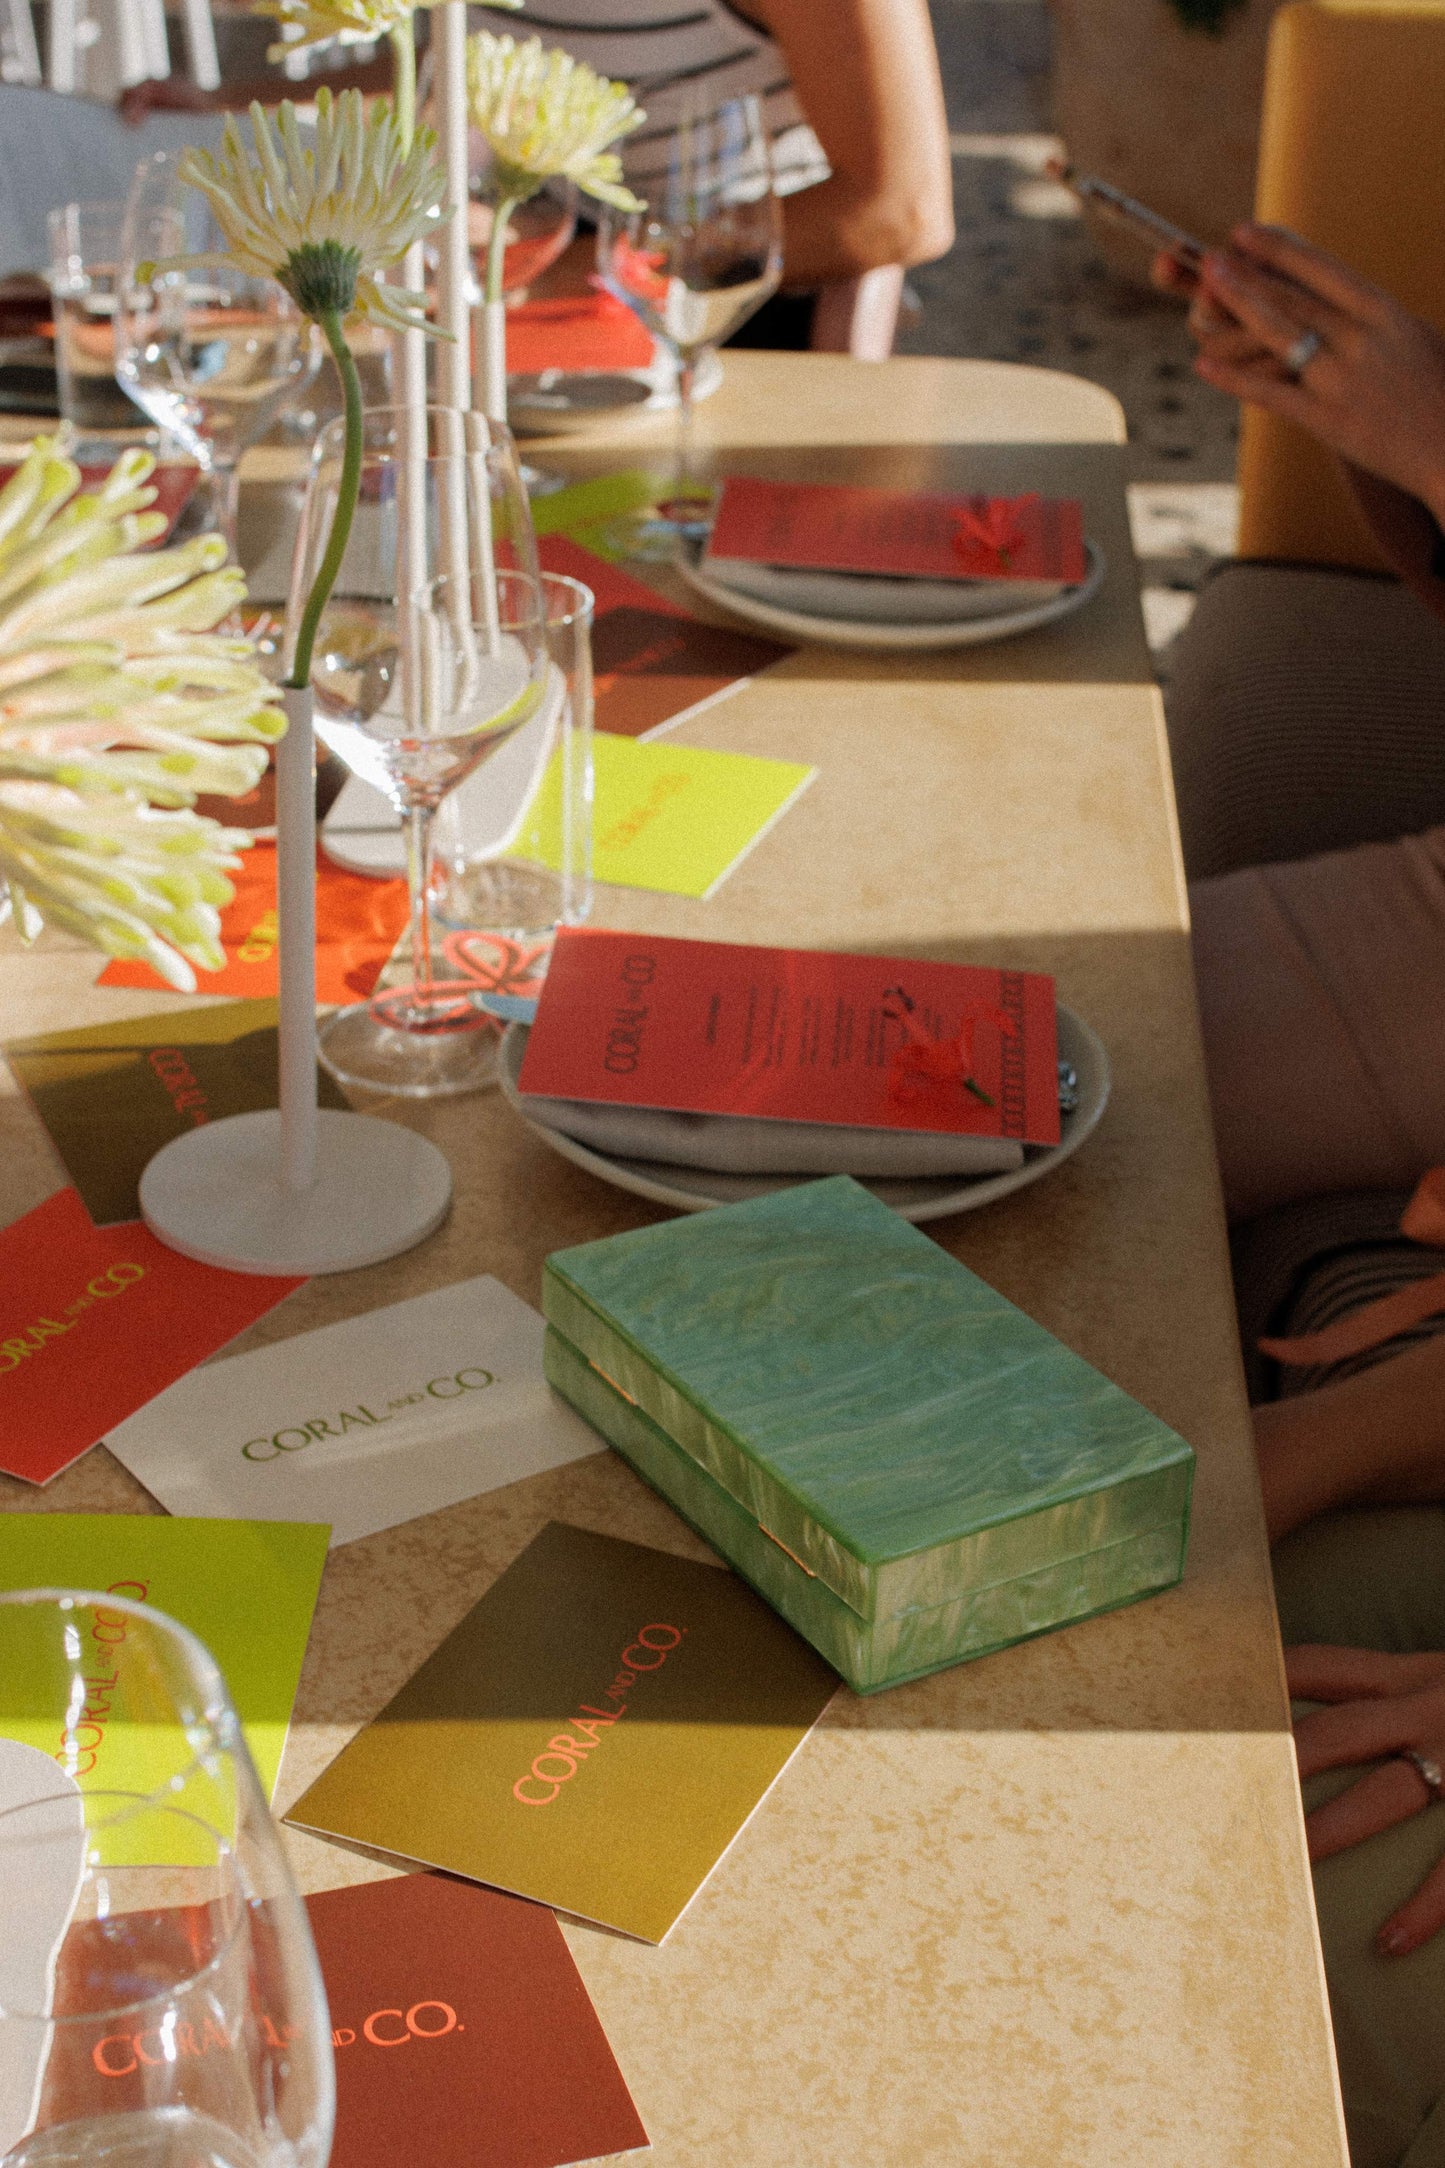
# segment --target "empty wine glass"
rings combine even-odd
[[[0,2137],[4,2168],[325,2168],[333,2132],[334,2076],[329,2016],[309,1926],[222,1678],[205,1648],[165,1615],[124,1596],[38,1590],[0,1596]]]
[[[570,181],[564,181],[513,205],[503,244],[501,290],[504,296],[519,296],[561,256],[576,235],[578,192]],[[478,294],[485,292],[497,194],[488,162],[483,159],[469,182],[468,242]]]
[[[625,178],[647,207],[631,216],[605,206],[597,234],[597,264],[603,281],[673,353],[678,399],[678,479],[673,498],[660,509],[682,530],[697,526],[702,491],[692,479],[692,429],[694,390],[699,365],[706,353],[738,329],[778,287],[782,268],[781,208],[774,188],[769,144],[756,97],[727,100],[708,112],[684,114],[666,148],[649,141],[622,145]]]
[[[319,367],[321,348],[313,328],[274,280],[248,276],[228,261],[204,268],[166,269],[167,260],[224,249],[224,238],[204,197],[179,178],[180,152],[163,151],[140,162],[130,190],[121,244],[122,266],[116,301],[116,376],[141,409],[183,444],[214,485],[214,522],[235,559],[239,457],[303,391]]]
[[[365,412],[359,502],[335,585],[321,620],[311,670],[317,734],[357,775],[390,798],[406,825],[411,903],[410,976],[366,1001],[337,1010],[320,1029],[320,1058],[339,1080],[371,1089],[420,1097],[476,1089],[495,1081],[497,1026],[480,1004],[477,984],[436,978],[431,913],[432,818],[438,805],[532,717],[541,699],[549,668],[531,519],[509,432],[479,416],[436,407],[413,413],[399,406]],[[289,621],[296,624],[330,535],[342,479],[344,425],[331,422],[318,440],[293,565]]]

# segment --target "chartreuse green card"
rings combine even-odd
[[[327,1551],[328,1527],[301,1523],[137,1516],[29,1513],[0,1516],[0,1592],[42,1588],[118,1596],[165,1614],[193,1632],[217,1662],[268,1799],[276,1782]],[[59,1707],[53,1682],[41,1682],[39,1661],[0,1664],[0,1734],[37,1746],[72,1771],[83,1789],[151,1795],[173,1775],[179,1736],[163,1719],[171,1698],[169,1683],[160,1684],[128,1612],[103,1603],[77,1609],[67,1658],[72,1668],[71,1707]]]
[[[606,883],[706,899],[794,802],[817,772],[807,765],[680,744],[669,739],[650,741],[598,731],[594,739],[595,791],[593,853],[595,877]],[[519,850],[560,869],[562,768],[555,758],[545,775],[533,809]]]

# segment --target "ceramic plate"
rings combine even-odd
[[[673,409],[678,402],[672,360],[662,353],[650,368],[612,371],[581,371],[547,370],[539,374],[511,376],[508,385],[508,419],[517,435],[536,436],[570,434],[605,423],[615,426],[645,415]],[[701,400],[715,393],[723,381],[723,361],[715,351],[699,364],[694,397]]]
[[[907,651],[935,650],[991,642],[1020,635],[1063,618],[1088,603],[1098,591],[1106,572],[1106,560],[1098,544],[1085,540],[1089,569],[1084,581],[1026,606],[984,615],[962,614],[954,622],[897,622],[808,614],[749,596],[709,576],[686,554],[674,562],[684,581],[711,602],[752,623],[790,639],[857,649]]]
[[[981,1207],[1041,1179],[1074,1153],[1096,1126],[1106,1107],[1110,1089],[1110,1070],[1105,1048],[1093,1030],[1063,1004],[1057,1005],[1058,1055],[1078,1073],[1078,1105],[1062,1116],[1060,1144],[1044,1149],[1027,1148],[1024,1167],[1004,1174],[968,1178],[872,1179],[862,1185],[910,1222],[920,1223]],[[517,1085],[529,1034],[527,1025],[511,1024],[503,1036],[500,1082],[505,1097],[533,1133],[559,1154],[606,1182],[678,1211],[697,1212],[781,1190],[817,1176],[731,1175],[601,1153],[531,1119]]]

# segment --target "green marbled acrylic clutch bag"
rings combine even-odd
[[[1178,1580],[1183,1568],[1194,1454],[1175,1433],[851,1179],[842,1176],[563,1251],[548,1260],[544,1283],[550,1380],[857,1688],[867,1692],[1149,1594]]]

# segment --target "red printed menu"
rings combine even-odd
[[[1047,499],[1033,493],[1011,498],[832,485],[778,483],[738,476],[725,482],[704,565],[733,561],[811,570],[951,580],[994,579],[1073,584],[1083,581],[1087,570],[1080,502],[1073,499]]]
[[[1042,1146],[1060,1139],[1054,981],[1043,975],[905,959],[700,942],[619,932],[560,929],[518,1081],[524,1094],[679,1111],[1005,1138]]]

